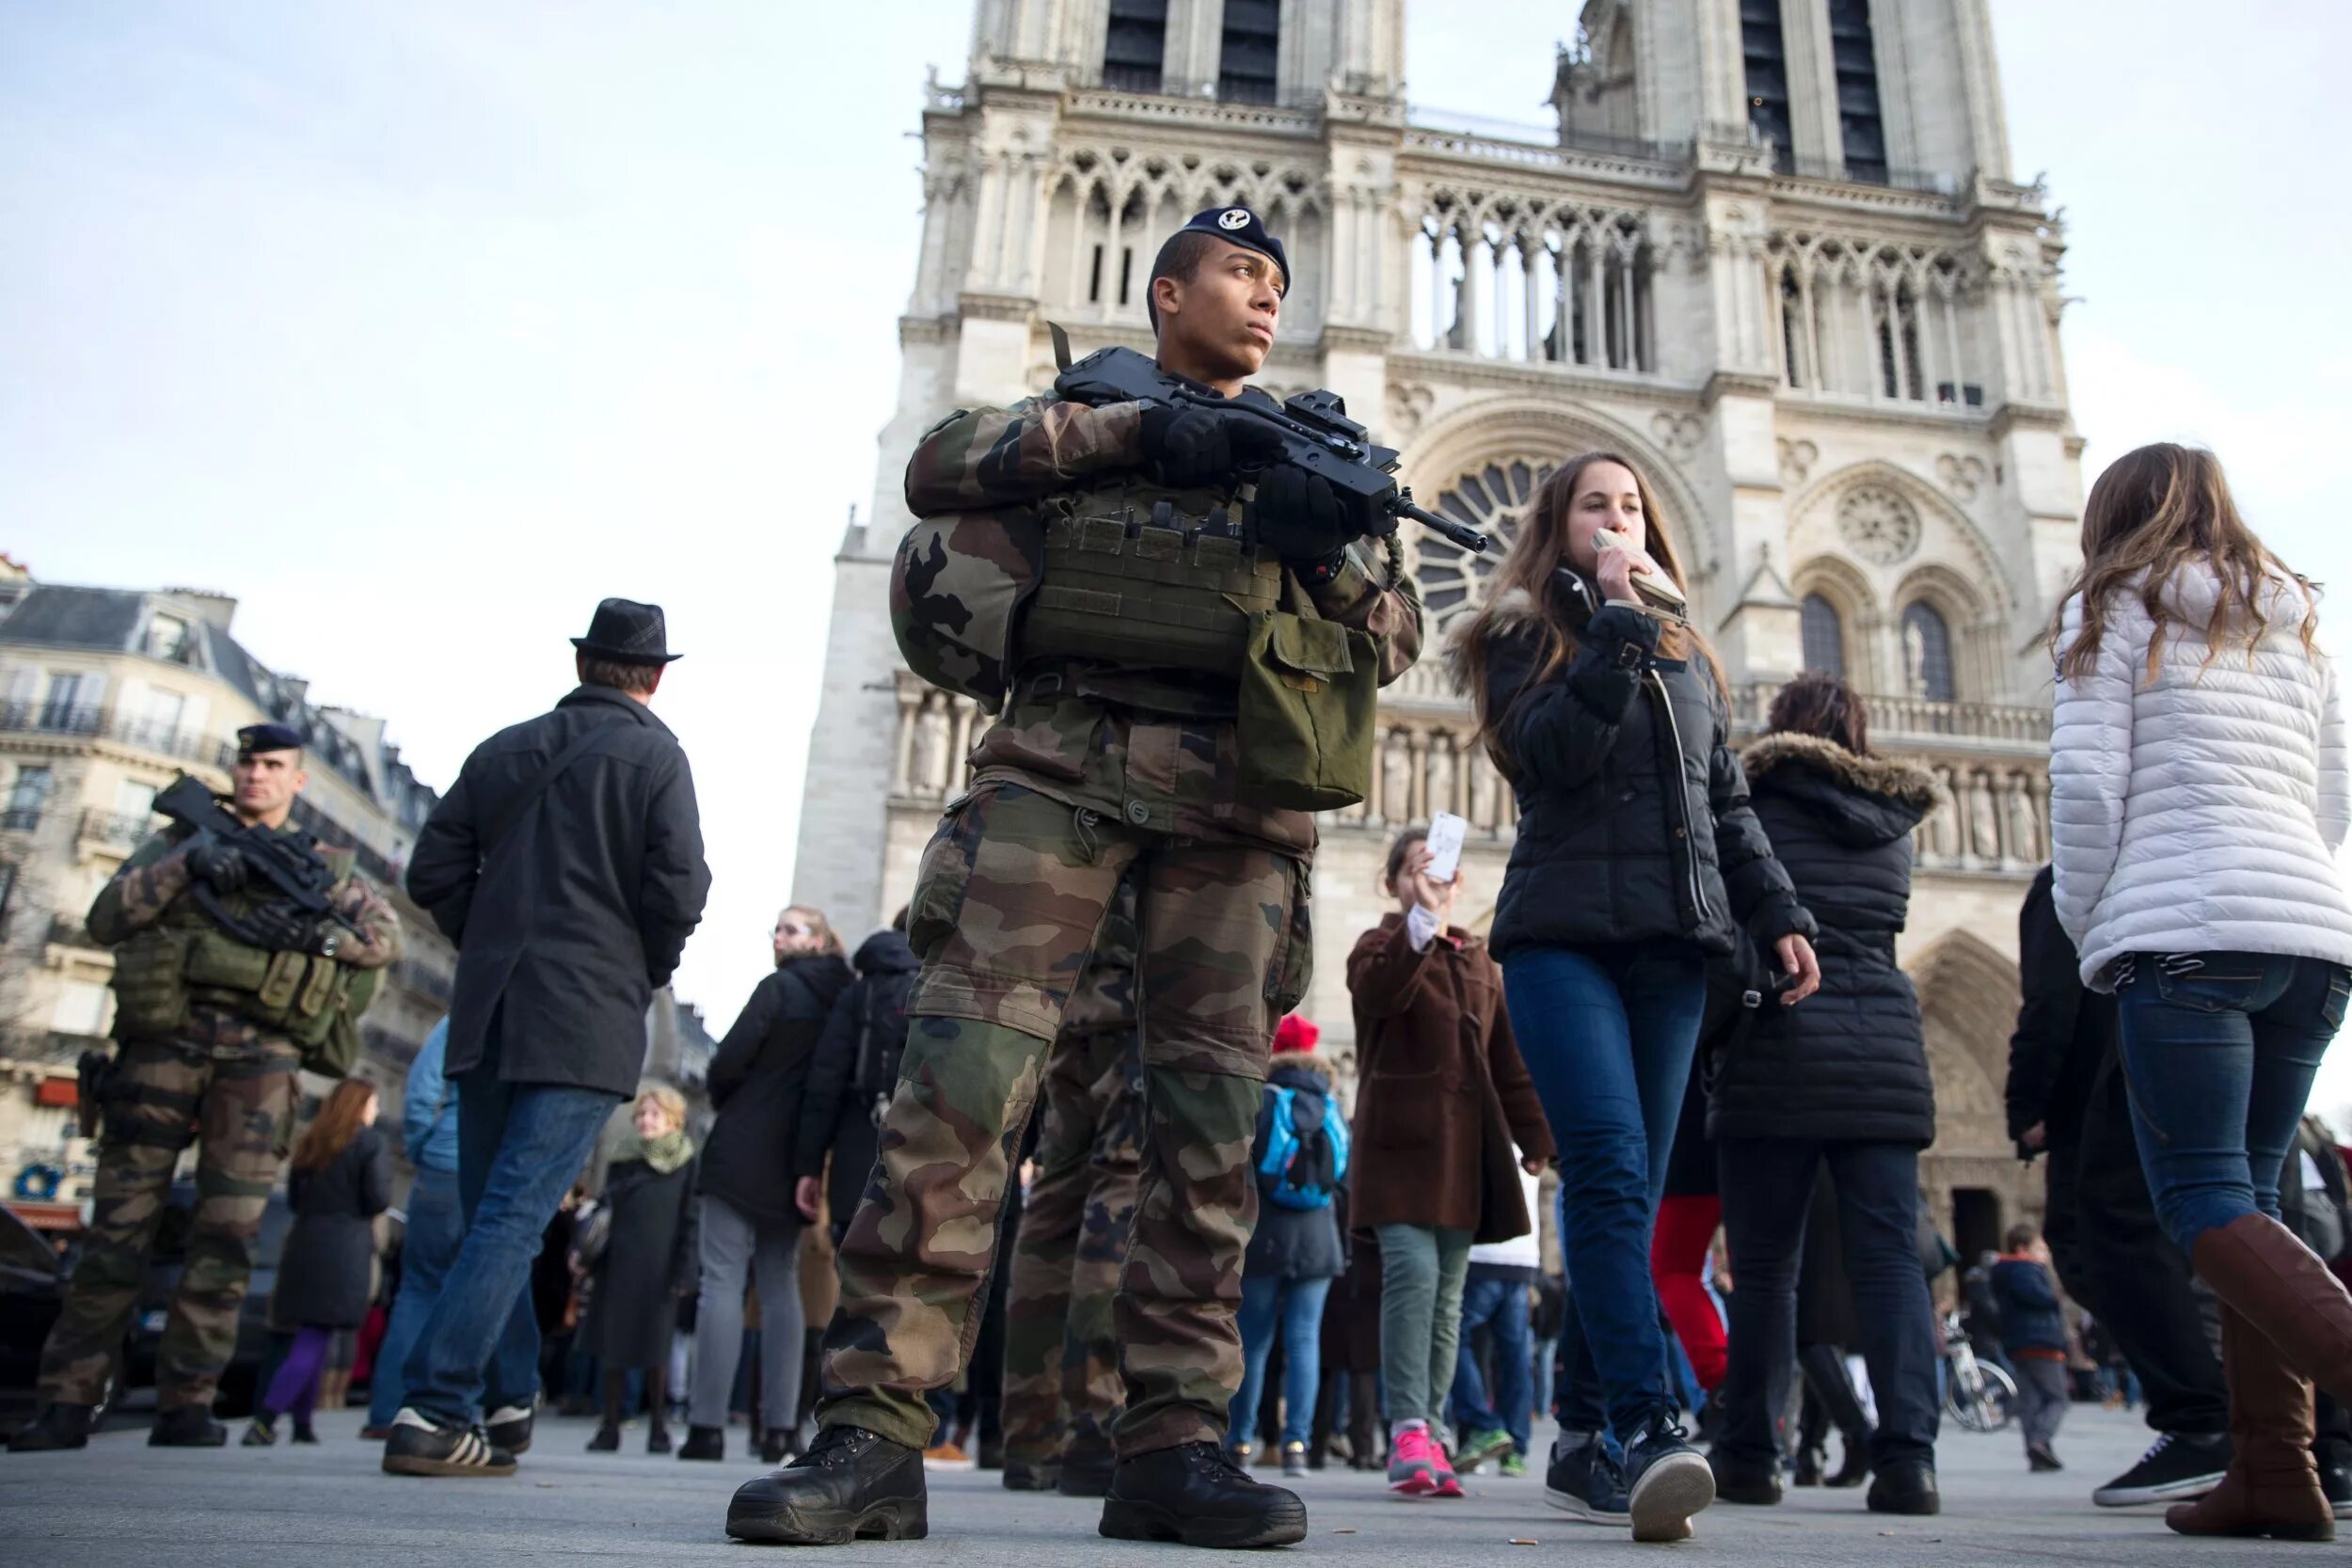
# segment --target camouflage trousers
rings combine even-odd
[[[198,1141],[197,1199],[181,1275],[159,1348],[156,1371],[159,1408],[209,1407],[234,1348],[264,1208],[286,1157],[297,1101],[299,1058],[286,1042],[250,1038],[250,1031],[232,1025],[227,1033],[248,1037],[230,1042],[137,1040],[120,1046],[105,1105],[90,1225],[60,1312],[44,1345],[40,1378],[41,1398],[58,1403],[96,1404],[131,1325],[150,1251],[164,1215],[180,1154]]]
[[[1303,994],[1311,962],[1306,861],[1257,842],[1166,834],[1005,783],[979,789],[949,813],[923,856],[907,935],[925,966],[910,1002],[909,1040],[868,1186],[840,1250],[841,1307],[826,1335],[820,1422],[861,1426],[904,1445],[926,1446],[935,1424],[922,1394],[949,1383],[968,1357],[980,1323],[976,1302],[992,1268],[1010,1158],[1038,1097],[1046,1053],[1121,879],[1133,873],[1138,911],[1138,1024],[1147,1087],[1143,1159],[1129,1248],[1114,1309],[1128,1399],[1113,1437],[1122,1456],[1222,1436],[1243,1367],[1236,1321],[1242,1265],[1259,1204],[1248,1161],[1273,1025]]]
[[[1007,1458],[1047,1467],[1060,1457],[1065,1433],[1073,1450],[1109,1451],[1112,1427],[1124,1403],[1124,1389],[1114,1309],[1141,1173],[1144,1101],[1141,1064],[1131,1027],[1084,1032],[1066,1029],[1048,1056],[1036,1163],[1013,1251],[1007,1311],[1002,1423]]]

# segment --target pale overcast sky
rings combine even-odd
[[[570,683],[568,645],[597,597],[617,593],[664,603],[680,663],[660,704],[694,759],[717,885],[679,983],[723,1030],[767,963],[763,931],[787,890],[834,550],[847,512],[873,490],[873,437],[895,403],[896,335],[918,232],[915,130],[925,66],[961,80],[971,0],[901,0],[865,8],[747,0],[405,0],[399,5],[0,0],[0,546],[50,581],[212,585],[241,597],[240,639],[322,700],[382,714],[423,778],[444,784],[479,737],[553,701]],[[2352,413],[2352,355],[2338,278],[2352,219],[2310,182],[2318,155],[2352,128],[2335,78],[2352,45],[2352,9],[2330,0],[2248,0],[2228,18],[2185,0],[1994,0],[2017,177],[2044,171],[2071,226],[2065,346],[2087,473],[2132,443],[2169,436],[2215,444],[2256,524],[2294,564],[2324,579],[2352,582],[2352,542],[2326,497]],[[1568,4],[1423,0],[1411,8],[1407,75],[1415,102],[1538,122]],[[2352,1062],[2315,1103],[2352,1101]]]

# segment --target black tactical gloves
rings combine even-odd
[[[241,851],[233,846],[209,843],[199,844],[187,852],[187,865],[192,878],[208,885],[218,895],[233,894],[246,885],[249,874],[249,865]]]
[[[1248,416],[1218,410],[1148,404],[1141,414],[1141,449],[1146,461],[1154,467],[1162,483],[1180,488],[1229,482],[1245,467],[1252,467],[1275,461],[1281,452],[1280,437],[1274,430]]]
[[[1396,520],[1339,491],[1331,483],[1286,463],[1266,470],[1257,481],[1254,506],[1259,541],[1314,582],[1327,578],[1337,568],[1343,546],[1358,538],[1393,532]]]
[[[340,945],[341,927],[329,918],[312,916],[289,902],[272,901],[253,910],[246,918],[246,925],[262,945],[275,951],[297,951],[322,957],[331,957]]]

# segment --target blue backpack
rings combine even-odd
[[[1269,1085],[1269,1132],[1265,1150],[1256,1167],[1262,1189],[1272,1201],[1285,1208],[1307,1211],[1329,1208],[1346,1172],[1350,1147],[1348,1128],[1334,1099],[1325,1094],[1285,1085]]]

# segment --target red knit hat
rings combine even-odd
[[[1320,1027],[1303,1016],[1295,1013],[1282,1018],[1276,1030],[1272,1049],[1274,1053],[1312,1052],[1319,1038]]]

